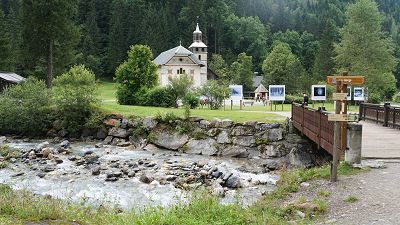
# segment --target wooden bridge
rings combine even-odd
[[[391,158],[400,159],[400,129],[400,107],[387,105],[361,104],[360,106],[359,117],[363,126],[362,147],[362,157],[367,158]],[[332,154],[333,146],[333,142],[334,122],[328,121],[328,116],[329,112],[317,110],[299,105],[294,103],[292,106],[292,120],[294,127],[320,147]],[[344,154],[345,144],[341,141],[339,142],[342,143],[341,154]]]

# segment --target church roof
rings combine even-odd
[[[154,61],[155,64],[158,65],[164,65],[170,61],[174,56],[178,56],[188,57],[195,63],[201,66],[205,66],[205,64],[198,59],[192,52],[182,46],[179,46],[161,53]]]
[[[192,47],[197,48],[205,48],[208,46],[206,45],[202,42],[196,42],[192,43],[189,47],[190,48],[194,48]]]
[[[202,33],[199,28],[199,24],[197,22],[196,29],[193,33],[196,34],[202,34]]]

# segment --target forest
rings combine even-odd
[[[49,51],[54,55],[53,63],[55,76],[61,74],[76,64],[84,64],[99,77],[112,78],[116,69],[126,58],[130,45],[143,44],[150,46],[154,56],[178,45],[189,46],[192,41],[192,36],[196,23],[199,23],[206,43],[209,47],[210,66],[222,77],[229,79],[242,72],[250,76],[255,72],[262,74],[274,73],[268,70],[268,63],[276,64],[271,58],[285,52],[294,56],[295,73],[302,75],[305,80],[322,81],[327,75],[338,72],[341,68],[332,60],[339,55],[333,50],[344,34],[343,28],[346,23],[346,12],[348,5],[358,1],[351,0],[175,0],[69,0],[1,0],[0,9],[0,71],[14,71],[25,76],[32,75],[44,79],[48,73]],[[392,47],[391,52],[395,57],[400,58],[400,4],[395,0],[377,0],[380,18],[382,34],[391,39]],[[400,67],[395,63],[392,71],[396,79],[400,79]],[[243,78],[237,78],[245,83],[250,81]],[[246,64],[247,70],[239,68]],[[365,70],[367,74],[370,66],[366,66]],[[244,62],[250,59],[250,65]]]

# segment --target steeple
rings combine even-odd
[[[202,33],[199,28],[199,24],[197,22],[196,29],[193,33],[193,42],[202,42]]]
[[[203,42],[202,36],[202,32],[199,27],[199,25],[197,22],[195,31],[193,33],[193,43],[190,45],[189,50],[195,54],[197,58],[201,61],[206,65],[205,70],[207,69],[207,44],[206,46]],[[206,71],[205,74],[207,73]]]

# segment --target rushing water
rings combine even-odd
[[[0,183],[5,183],[18,190],[24,189],[39,195],[49,195],[61,199],[70,200],[74,202],[85,202],[96,206],[101,205],[116,207],[121,207],[125,209],[140,208],[147,206],[167,206],[187,201],[191,193],[174,187],[172,183],[162,185],[157,182],[146,184],[139,181],[139,177],[122,178],[115,182],[105,182],[106,173],[96,176],[92,176],[90,170],[82,166],[78,166],[73,162],[68,160],[68,156],[61,155],[62,163],[56,164],[49,161],[48,164],[54,165],[56,169],[42,178],[36,175],[43,166],[40,162],[32,163],[23,163],[18,161],[4,169],[0,169]],[[221,203],[232,203],[238,200],[245,205],[249,205],[260,199],[263,193],[270,192],[275,188],[274,184],[279,177],[267,173],[261,174],[248,173],[239,171],[244,165],[249,166],[252,162],[246,159],[217,158],[198,155],[191,155],[162,150],[154,150],[148,151],[108,146],[101,148],[94,148],[94,144],[78,143],[73,143],[70,148],[74,155],[82,155],[88,151],[93,151],[99,158],[100,165],[106,165],[111,161],[127,162],[142,159],[150,159],[160,165],[159,169],[153,170],[154,174],[163,175],[169,170],[164,166],[166,161],[171,161],[182,164],[187,164],[201,160],[206,161],[208,165],[218,167],[219,171],[232,173],[241,178],[245,187],[235,190],[227,191],[225,197],[221,199]],[[24,142],[14,141],[8,146],[23,150],[29,150],[35,147],[39,142]],[[57,147],[55,144],[49,147]]]

